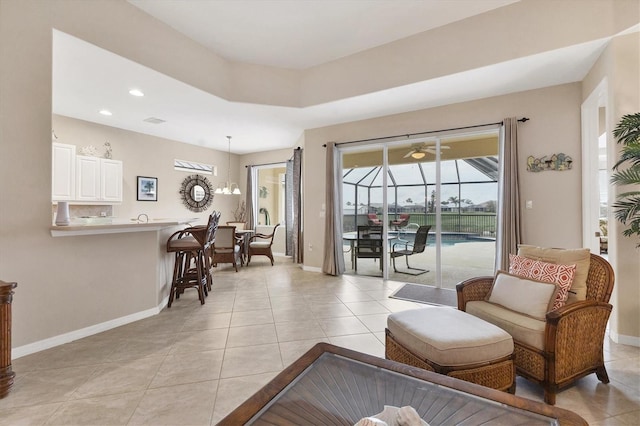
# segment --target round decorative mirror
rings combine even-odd
[[[214,196],[213,191],[213,186],[206,177],[196,174],[187,177],[182,181],[180,192],[183,203],[190,210],[196,212],[201,212],[207,209],[211,205]]]
[[[194,185],[191,191],[191,196],[194,201],[198,202],[202,201],[205,197],[205,191],[203,187],[199,185]]]

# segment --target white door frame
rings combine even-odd
[[[582,246],[590,249],[592,253],[599,254],[600,250],[599,238],[595,235],[599,232],[600,202],[599,179],[599,148],[598,144],[599,134],[599,107],[605,107],[605,129],[607,137],[607,150],[610,145],[610,119],[611,109],[608,103],[608,83],[605,76],[584,102],[581,107],[582,137]]]

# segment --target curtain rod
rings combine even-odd
[[[505,123],[502,121],[498,122],[475,125],[452,128],[420,132],[416,133],[405,134],[390,136],[358,140],[336,143],[335,145],[337,146],[355,143],[378,141],[397,138],[402,137],[407,137],[424,135],[443,132],[449,131],[470,129],[473,128],[484,127],[494,125],[502,125]],[[523,123],[531,119],[524,117],[516,121]],[[323,146],[324,147],[328,146],[325,143]]]
[[[257,166],[264,166],[281,164],[286,163],[286,162],[292,160],[290,159],[282,161],[268,163],[256,164],[249,165],[245,165],[245,168]],[[293,149],[296,150],[300,150],[303,148],[299,147],[297,147]]]

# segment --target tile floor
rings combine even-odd
[[[187,293],[159,315],[51,349],[13,360],[13,368],[18,376],[9,397],[0,400],[0,425],[207,425],[216,423],[315,343],[323,341],[384,357],[384,330],[387,314],[421,305],[387,298],[402,283],[357,276],[332,277],[304,271],[280,257],[274,267],[258,260],[237,273],[226,267],[215,270],[214,290],[201,307],[193,290]],[[593,374],[558,395],[557,406],[575,411],[593,425],[640,424],[640,349],[606,342],[606,364],[611,381],[609,385],[600,384]],[[535,385],[518,377],[517,395],[542,401],[542,390]]]

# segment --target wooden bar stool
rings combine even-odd
[[[205,304],[205,298],[212,287],[212,280],[210,258],[211,247],[214,242],[220,216],[220,212],[215,212],[210,215],[207,226],[192,227],[176,232],[170,236],[167,242],[167,252],[175,252],[175,261],[173,277],[169,296],[168,307],[172,306],[173,300],[178,298],[188,287],[197,289],[201,304]]]

